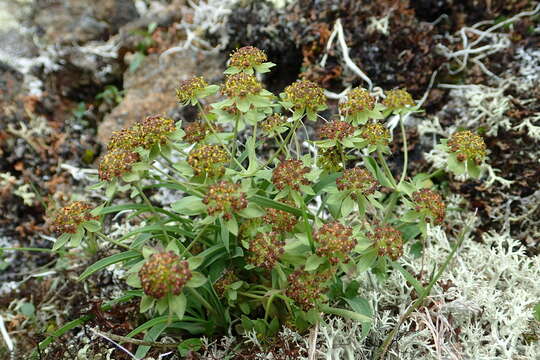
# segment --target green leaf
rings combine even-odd
[[[107,257],[100,260],[90,266],[79,276],[78,280],[80,281],[84,280],[96,272],[101,270],[111,265],[119,262],[141,257],[141,253],[137,251],[133,250],[128,251],[124,252]]]
[[[227,220],[226,225],[229,232],[236,236],[237,234],[238,236],[238,223],[235,217],[233,216],[231,219]]]
[[[97,220],[90,220],[85,222],[84,221],[83,225],[86,230],[93,233],[99,231],[101,228],[101,223]]]
[[[467,171],[470,177],[474,178],[472,179],[477,179],[480,177],[481,173],[481,169],[474,161],[470,160],[468,160],[467,163]]]
[[[375,262],[377,258],[377,250],[378,249],[372,248],[362,255],[360,257],[358,262],[357,263],[357,271],[360,273],[365,271],[369,269]]]
[[[186,284],[187,287],[195,288],[199,287],[203,285],[207,282],[207,279],[202,273],[198,272],[192,272],[192,277]]]
[[[220,228],[221,240],[228,254],[230,251],[229,230],[226,223],[221,217],[219,220]]]
[[[540,302],[536,304],[533,309],[533,313],[535,320],[540,322]]]
[[[194,196],[187,196],[171,204],[171,207],[175,212],[186,215],[197,215],[205,212],[207,206],[203,203],[201,198]]]
[[[346,318],[364,323],[371,323],[372,321],[371,317],[369,317],[360,313],[347,310],[338,308],[334,308],[329,306],[325,304],[321,305],[320,310],[324,312],[324,313],[336,315]]]
[[[35,313],[35,306],[31,303],[27,302],[23,302],[19,309],[19,311],[20,313],[28,318],[33,316]]]
[[[199,255],[200,256],[195,256],[191,257],[187,260],[189,265],[189,269],[191,270],[195,270],[196,269],[203,263],[205,258],[204,257]]]
[[[265,215],[265,211],[259,206],[258,205],[253,203],[249,203],[247,207],[239,212],[238,215],[245,218],[256,218]]]
[[[186,309],[187,301],[186,296],[182,293],[179,295],[175,296],[171,296],[169,299],[169,307],[173,313],[177,315],[178,319],[182,320]]]
[[[151,342],[154,342],[165,329],[167,326],[166,322],[165,324],[161,324],[157,325],[149,330],[147,334],[146,333],[143,339],[145,341]],[[150,346],[139,346],[135,355],[136,359],[144,359],[147,353],[150,349]]]
[[[194,351],[195,352],[201,349],[201,348],[203,344],[201,339],[199,338],[192,338],[185,340],[178,345],[178,350],[180,354],[182,357],[186,357],[189,353],[190,351]]]
[[[355,203],[353,199],[349,196],[346,196],[342,203],[341,210],[341,212],[343,217],[347,217],[354,209]]]
[[[141,299],[139,309],[140,313],[144,313],[153,307],[155,300],[155,299],[149,296],[145,295],[143,295]]]
[[[317,256],[316,254],[311,254],[307,259],[305,265],[305,270],[308,271],[312,271],[317,269],[320,265],[324,263],[325,259],[325,258]]]
[[[129,72],[134,72],[142,63],[145,58],[145,54],[143,52],[137,51],[133,56],[129,65]]]
[[[456,175],[460,175],[465,173],[466,169],[465,163],[458,160],[455,154],[451,153],[453,154],[449,154],[447,164],[449,170]]]
[[[63,233],[62,235],[58,237],[54,243],[52,250],[55,251],[61,248],[69,241],[70,241],[72,234],[68,233]]]
[[[349,298],[343,298],[355,312],[359,314],[363,315],[372,319],[373,313],[371,307],[369,303],[366,299],[359,297]],[[372,324],[372,321],[368,322],[362,322],[362,337],[366,337],[368,334]]]

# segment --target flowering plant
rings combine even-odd
[[[90,212],[87,207],[73,206],[60,212],[57,223],[58,231],[84,235],[84,229],[123,251],[98,261],[80,275],[81,280],[112,264],[119,264],[126,269],[126,281],[133,289],[126,297],[140,297],[140,309],[149,320],[127,336],[146,331],[154,338],[164,331],[179,329],[193,335],[254,331],[263,336],[274,335],[282,325],[302,331],[319,321],[324,313],[346,317],[364,323],[369,328],[371,311],[359,294],[356,277],[369,270],[382,282],[394,268],[404,273],[406,278],[421,288],[418,281],[397,263],[404,251],[421,248],[427,235],[427,226],[444,222],[445,204],[431,181],[439,172],[407,177],[407,143],[403,122],[406,115],[419,109],[405,90],[390,90],[382,102],[363,88],[353,89],[339,105],[340,118],[329,122],[318,113],[327,108],[323,89],[308,80],[299,80],[287,87],[279,97],[266,90],[257,76],[270,70],[273,64],[266,62],[266,55],[259,49],[247,47],[233,52],[223,86],[210,85],[201,77],[183,81],[177,89],[178,101],[185,106],[196,106],[199,112],[198,121],[186,124],[159,116],[149,117],[129,128],[114,133],[99,166],[99,181],[92,189],[104,188],[108,200]],[[452,159],[452,169],[474,173],[486,155],[482,138],[465,131],[443,142]],[[387,164],[392,134],[383,121],[390,115],[398,116],[403,134],[404,167],[397,178]],[[116,238],[105,235],[99,225],[108,214],[132,210],[131,218],[141,218],[140,227]],[[299,140],[298,132],[306,120],[323,122],[315,140],[306,139],[312,150],[308,151]],[[172,190],[177,199],[168,206],[152,201],[152,194],[161,189]],[[132,202],[111,206],[115,195],[128,194]],[[79,244],[61,236],[55,249]],[[223,99],[209,105],[204,99],[219,92]]]

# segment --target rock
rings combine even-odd
[[[98,128],[98,142],[106,144],[112,132],[131,125],[136,121],[146,116],[158,114],[167,115],[177,107],[175,89],[180,81],[195,76],[202,76],[210,83],[215,83],[221,79],[225,58],[223,54],[196,54],[184,52],[178,52],[165,57],[160,65],[159,55],[153,54],[146,57],[138,69],[132,73],[128,71],[124,75],[124,90],[125,96],[122,102],[108,114]]]
[[[133,1],[129,0],[95,0],[90,2],[79,0],[62,0],[54,2],[48,1],[36,3],[34,22],[40,29],[46,42],[53,44],[83,44],[92,40],[106,40],[118,31],[121,26],[137,18],[138,14]]]

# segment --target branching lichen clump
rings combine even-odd
[[[143,290],[145,294],[154,298],[159,299],[167,295],[179,295],[182,291],[185,284],[191,279],[192,275],[187,261],[181,260],[173,251],[165,252],[152,254],[139,271],[139,276]]]
[[[129,173],[132,169],[133,164],[137,163],[140,159],[140,155],[133,151],[120,148],[117,148],[106,153],[100,162],[98,172],[100,179],[104,181],[110,181]]]
[[[373,230],[375,231],[368,236],[373,240],[378,251],[379,256],[387,256],[391,259],[395,261],[403,255],[403,239],[400,231],[390,226],[378,226]]]
[[[348,190],[353,192],[353,196],[356,192],[365,196],[373,194],[376,190],[378,186],[378,182],[368,170],[360,168],[352,168],[344,171],[342,176],[341,176],[336,179],[336,183],[338,190],[343,191]]]
[[[334,221],[323,225],[314,235],[314,240],[318,243],[317,252],[316,250],[317,255],[327,257],[331,264],[336,264],[342,261],[347,262],[349,252],[356,246],[356,241],[352,236],[352,228],[348,226],[344,225],[337,221]]]
[[[347,93],[347,100],[339,105],[340,112],[345,115],[355,115],[366,111],[370,111],[374,109],[375,103],[375,99],[366,89],[360,88],[356,88]]]
[[[221,177],[225,171],[225,164],[230,160],[229,156],[222,146],[218,145],[201,145],[194,148],[189,154],[187,160],[188,163],[192,168],[196,176],[206,176],[210,178]]]
[[[209,215],[220,215],[227,220],[231,219],[234,213],[236,213],[247,207],[248,201],[245,194],[240,191],[240,185],[232,183],[228,181],[222,181],[210,186],[207,193],[202,201],[207,207],[207,211]]]
[[[389,130],[385,126],[380,123],[376,122],[372,122],[365,125],[362,129],[361,135],[370,145],[383,146],[387,146],[391,139]]]
[[[229,65],[236,68],[244,69],[254,67],[262,64],[267,61],[267,57],[264,51],[252,46],[246,46],[236,50],[231,53],[230,57],[230,61]]]
[[[304,110],[316,111],[321,107],[326,106],[326,98],[324,94],[324,90],[316,84],[308,80],[297,80],[297,81],[285,88],[285,100],[293,104],[293,108],[299,110]]]
[[[440,224],[443,222],[445,215],[445,205],[440,194],[437,193],[429,189],[422,189],[412,194],[413,201],[415,202],[416,207],[416,211],[424,214],[428,217],[426,219],[429,223],[431,218],[434,222],[434,224]]]
[[[320,139],[324,139],[343,140],[344,138],[352,136],[356,128],[345,121],[341,121],[337,120],[339,121],[334,121],[326,123],[320,128],[318,134]]]
[[[310,172],[310,168],[306,166],[299,160],[284,160],[273,170],[272,179],[273,184],[275,185],[277,189],[282,190],[288,187],[296,191],[300,190],[300,185],[308,185],[311,183],[305,177],[306,174]]]
[[[222,93],[227,96],[231,98],[243,98],[250,95],[256,95],[260,93],[263,88],[261,83],[257,80],[255,76],[241,72],[239,73],[227,76],[225,83],[222,89]]]
[[[447,143],[450,152],[455,153],[458,160],[463,161],[469,160],[473,161],[477,164],[480,164],[486,156],[486,146],[483,138],[475,134],[468,130],[463,130],[455,133],[451,136]]]
[[[395,90],[390,90],[385,93],[386,97],[383,101],[383,105],[390,109],[400,109],[408,107],[411,107],[416,105],[410,94],[406,90],[402,89],[393,89]]]
[[[249,241],[249,250],[250,254],[247,259],[248,262],[256,266],[270,270],[275,266],[281,256],[284,252],[284,247],[285,243],[278,232],[274,232],[262,233],[258,233],[254,238]]]
[[[76,201],[58,210],[55,214],[52,224],[53,230],[59,233],[68,233],[73,234],[77,232],[78,226],[87,221],[94,220],[98,220],[99,216],[92,216],[90,213],[92,206],[86,202],[80,201]]]

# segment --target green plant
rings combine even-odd
[[[407,142],[403,116],[419,110],[405,90],[391,90],[381,104],[364,89],[354,89],[340,107],[340,119],[329,122],[317,113],[327,107],[323,89],[309,81],[301,80],[292,84],[278,97],[266,90],[253,74],[268,71],[272,66],[260,50],[250,47],[233,53],[224,86],[209,85],[201,77],[182,81],[176,93],[181,104],[198,107],[200,120],[181,128],[181,124],[160,116],[146,118],[131,127],[114,133],[99,166],[100,181],[93,189],[104,188],[108,201],[94,209],[72,215],[73,205],[59,214],[69,214],[65,230],[54,247],[77,246],[86,233],[126,250],[98,261],[80,274],[81,281],[111,264],[120,264],[126,271],[126,283],[137,289],[129,294],[140,297],[140,311],[147,314],[148,321],[130,333],[127,338],[148,330],[145,340],[153,341],[166,329],[182,330],[195,336],[227,333],[231,328],[239,332],[254,330],[262,337],[274,335],[284,325],[303,331],[320,320],[323,313],[338,315],[362,322],[369,327],[371,312],[366,301],[358,296],[358,283],[352,279],[369,270],[383,282],[389,271],[401,271],[422,298],[415,303],[418,307],[449,262],[430,276],[427,288],[396,262],[410,242],[425,242],[428,225],[444,222],[445,205],[430,181],[438,172],[407,177]],[[385,158],[390,152],[391,134],[380,120],[392,113],[400,117],[405,162],[400,178],[394,178]],[[468,135],[460,138],[457,149],[452,139],[445,145],[459,166],[478,166],[486,155],[482,140]],[[114,240],[102,233],[97,218],[132,209],[132,217],[141,217],[141,226]],[[318,140],[310,141],[319,151],[318,157],[306,152],[298,140],[297,132],[306,119],[314,122],[319,118],[323,121]],[[147,194],[159,188],[173,189],[180,198],[169,207],[153,203]],[[209,105],[203,104],[203,99],[219,90],[225,99]],[[134,202],[111,206],[115,194],[127,194]],[[275,150],[271,155],[262,148],[275,143]],[[136,356],[143,356],[147,348],[141,346]],[[179,351],[186,352],[184,342]]]
[[[152,35],[157,28],[157,23],[153,22],[148,25],[146,29],[137,29],[132,31],[133,34],[139,36],[139,40],[136,46],[136,52],[134,53],[129,65],[129,72],[133,72],[141,65],[145,58],[150,48],[155,45],[155,41]]]
[[[124,95],[124,91],[123,90],[119,90],[115,85],[106,85],[104,89],[101,93],[97,94],[96,97],[97,100],[101,100],[110,106],[115,106],[121,102]]]

